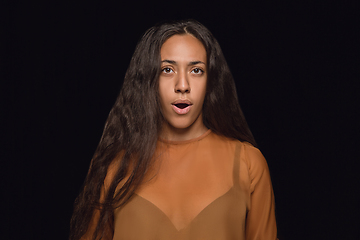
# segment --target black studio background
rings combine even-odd
[[[279,239],[359,239],[357,174],[359,122],[356,118],[358,113],[359,69],[359,4],[355,1],[254,1],[211,3],[160,3],[156,4],[95,2],[69,2],[59,1],[33,2],[7,1],[0,6],[1,23],[0,53],[1,81],[1,212],[2,219],[0,239],[64,239],[68,237],[72,205],[84,180],[90,160],[100,138],[104,123],[121,86],[123,78],[136,44],[144,31],[159,21],[170,19],[196,18],[211,30],[219,42],[236,81],[240,103],[261,150],[267,159],[271,173],[275,194]]]

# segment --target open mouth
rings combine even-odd
[[[176,113],[181,115],[186,114],[189,112],[192,106],[192,103],[190,101],[186,100],[179,100],[172,103],[172,105],[173,109]]]
[[[186,108],[186,107],[190,106],[190,104],[184,103],[177,103],[179,104],[174,104],[177,108],[182,109]]]

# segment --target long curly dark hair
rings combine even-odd
[[[161,113],[158,90],[158,79],[161,71],[160,64],[161,60],[160,51],[162,44],[169,38],[174,35],[190,34],[200,40],[206,49],[208,66],[208,74],[206,94],[203,107],[203,121],[205,126],[217,134],[243,141],[247,141],[256,147],[256,143],[244,117],[238,101],[234,80],[219,45],[217,41],[207,28],[195,20],[181,20],[183,21],[169,22],[159,24],[151,28],[146,32],[138,43],[125,76],[122,88],[107,119],[100,142],[95,152],[82,190],[75,202],[73,215],[71,220],[70,239],[75,240],[79,239],[87,232],[95,210],[99,210],[100,214],[92,238],[100,239],[113,234],[114,209],[122,206],[127,203],[142,180],[148,168],[155,150],[160,131],[164,120]],[[100,202],[100,197],[109,166],[120,153],[122,158],[111,183],[104,197]],[[117,187],[122,180],[126,180],[122,186]]]

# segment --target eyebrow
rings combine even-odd
[[[202,64],[206,65],[204,62],[200,61],[192,61],[187,65],[192,66],[198,64]],[[164,62],[172,64],[177,65],[177,62],[173,60],[168,60],[166,59],[160,62],[164,63],[162,62]]]

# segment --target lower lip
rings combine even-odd
[[[192,106],[192,105],[187,106],[187,107],[182,109],[177,107],[175,106],[177,105],[172,105],[173,110],[178,114],[183,115],[183,114],[187,114],[190,110]]]

